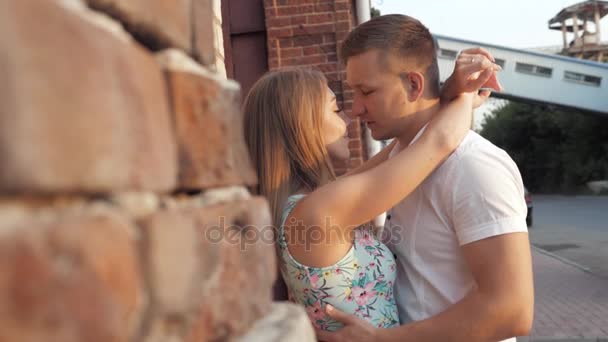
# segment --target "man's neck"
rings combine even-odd
[[[399,141],[400,148],[404,148],[409,146],[420,130],[431,121],[432,118],[436,115],[440,108],[439,99],[431,101],[427,101],[422,105],[420,110],[406,118],[407,122],[402,133],[395,138]]]

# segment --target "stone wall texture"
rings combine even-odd
[[[313,341],[314,333],[301,306],[272,302],[272,285],[277,275],[270,217],[266,200],[251,195],[246,188],[258,182],[243,140],[240,86],[224,76],[220,0],[0,0],[0,199],[0,341],[227,341]]]

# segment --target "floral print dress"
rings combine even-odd
[[[378,240],[370,229],[361,227],[355,230],[354,239],[352,247],[344,257],[334,265],[322,268],[305,266],[296,261],[288,251],[283,224],[298,201],[306,195],[293,195],[288,198],[282,214],[282,222],[278,235],[278,245],[280,249],[280,260],[281,272],[288,288],[289,300],[304,305],[313,325],[320,329],[331,331],[337,330],[342,327],[341,323],[331,319],[325,314],[324,309],[325,304],[330,304],[344,312],[352,314],[366,320],[377,327],[387,328],[399,325],[399,320],[393,290],[394,283],[396,276],[396,266],[394,256],[386,246]]]

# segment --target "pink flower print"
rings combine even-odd
[[[315,302],[313,306],[307,306],[306,309],[308,315],[313,323],[314,324],[318,320],[324,320],[325,316],[325,314],[321,305],[321,302],[317,301],[318,302]]]
[[[341,274],[342,273],[342,269],[338,268],[336,268],[335,271],[336,274]]]
[[[364,288],[358,287],[353,287],[352,291],[352,295],[354,296],[356,303],[360,306],[366,305],[376,294],[376,290],[373,290],[374,284],[373,282],[370,282],[366,284]]]
[[[366,232],[362,234],[359,240],[359,243],[363,246],[374,246],[374,239],[373,241],[372,235]]]
[[[319,278],[318,274],[314,274],[309,277],[310,283],[312,288],[316,289],[317,287],[317,282],[318,282],[320,278]]]

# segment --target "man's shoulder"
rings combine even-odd
[[[497,146],[474,131],[470,131],[453,154],[448,160],[452,163],[466,163],[480,160],[491,159],[511,160],[511,159],[507,152]]]

